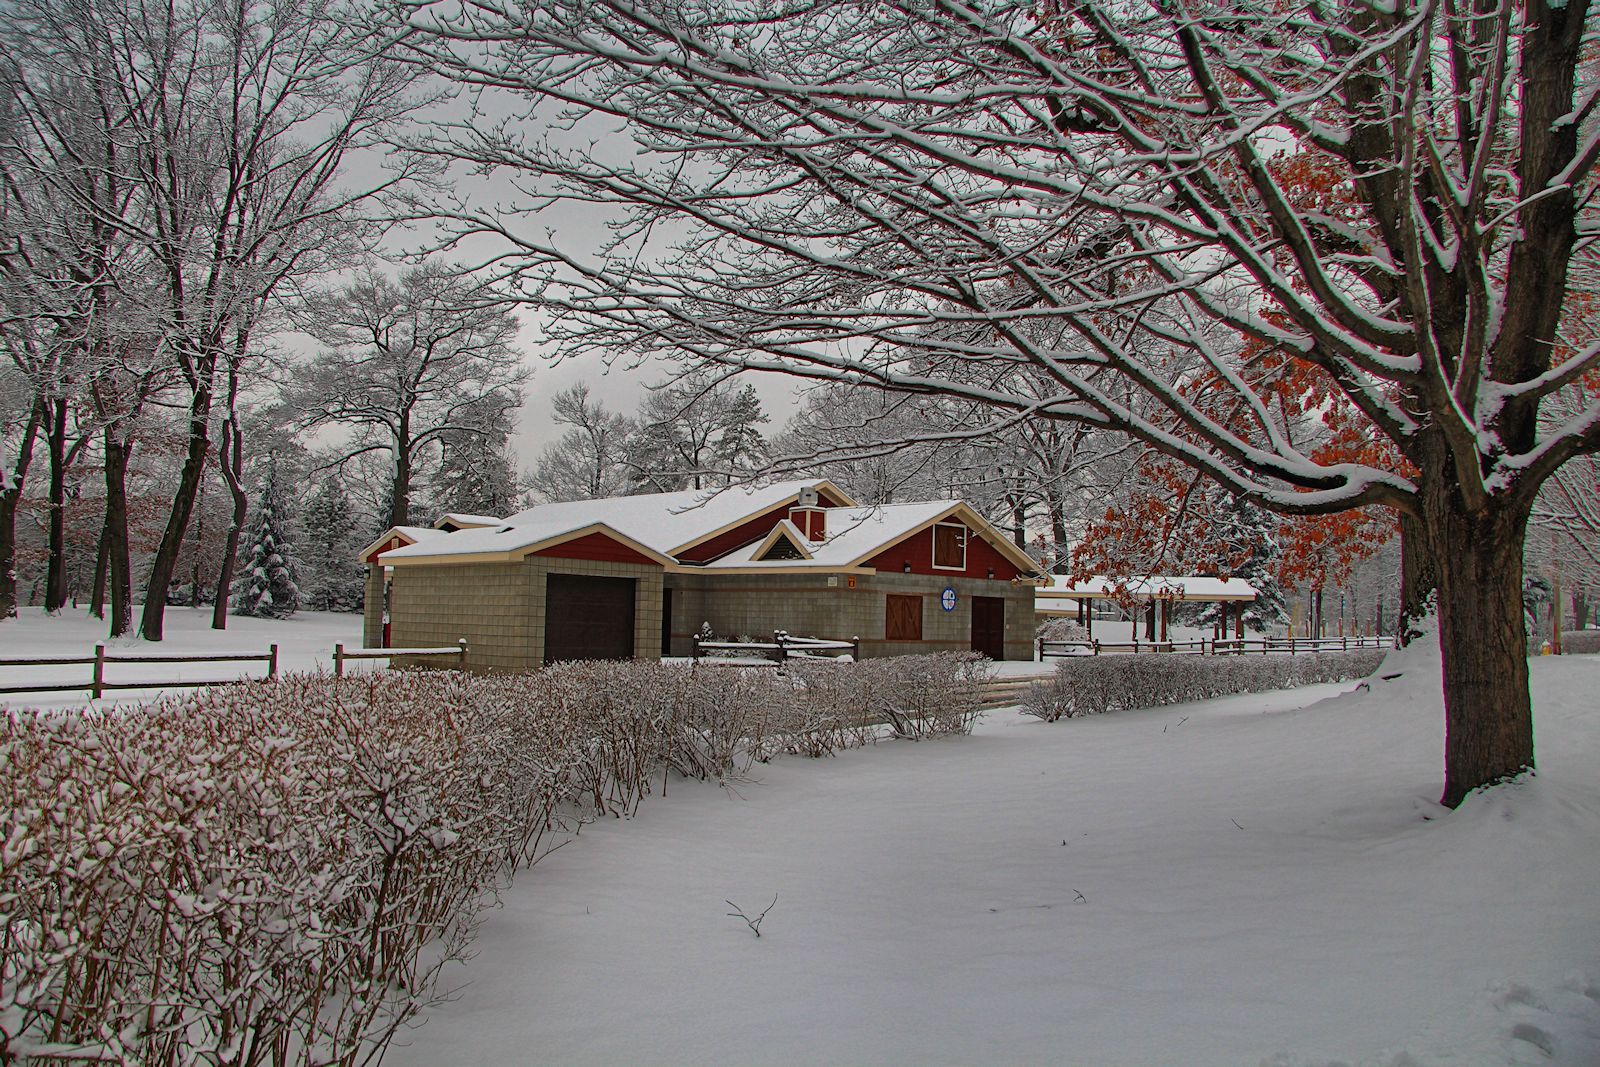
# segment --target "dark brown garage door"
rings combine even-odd
[[[544,660],[546,664],[571,660],[630,659],[634,653],[635,579],[560,574],[548,574],[547,581]]]

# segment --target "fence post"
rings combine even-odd
[[[1096,639],[1091,639],[1092,649],[1092,654],[1096,656],[1100,655],[1100,642]]]
[[[336,678],[343,676],[344,652],[344,645],[341,643],[336,643],[334,653],[335,674]]]
[[[459,648],[458,657],[458,666],[464,670],[465,660],[468,650],[467,638],[463,637],[458,639],[457,643]]]
[[[95,658],[91,691],[93,699],[100,699],[103,694],[105,654],[105,646],[103,642],[97,642],[95,648]]]
[[[692,637],[692,646],[691,657],[693,662],[697,664],[702,654],[700,633],[696,632]]]
[[[279,646],[276,642],[269,645],[268,680],[275,680],[278,672]]]
[[[786,661],[787,657],[787,648],[786,639],[788,635],[786,631],[776,630],[773,633],[773,639],[774,643],[777,647],[775,661],[781,668]]]
[[[1044,654],[1045,640],[1042,636],[1037,639],[1037,660],[1042,663],[1044,660]]]
[[[860,662],[860,657],[861,639],[857,636],[853,636],[851,640],[852,646],[852,654],[854,662]]]

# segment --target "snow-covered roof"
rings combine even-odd
[[[808,550],[811,558],[763,561],[756,558],[766,542],[759,542],[731,552],[705,565],[707,572],[734,568],[769,569],[837,569],[861,564],[888,546],[963,506],[948,500],[864,507],[826,509],[826,535],[822,541],[809,541],[797,528],[793,532],[794,539]]]
[[[598,527],[664,556],[674,556],[697,543],[797,498],[801,488],[824,488],[837,497],[849,499],[825,480],[809,479],[776,483],[761,487],[735,487],[713,490],[699,490],[543,504],[507,517],[494,526],[456,531],[385,555],[385,559],[413,559],[440,556],[509,554],[527,550],[591,527]]]
[[[1116,597],[1118,586],[1136,599],[1164,598],[1201,601],[1254,600],[1257,596],[1257,589],[1243,579],[1202,576],[1150,576],[1119,579],[1097,576],[1075,583],[1065,576],[1054,576],[1049,584],[1036,589],[1036,602],[1042,603],[1073,599],[1096,599]]]
[[[397,535],[414,544],[426,540],[446,536],[446,532],[435,528],[407,525],[399,525],[390,528],[360,551],[359,558],[364,560],[373,552]],[[388,553],[383,553],[386,559]]]
[[[815,488],[845,502],[845,506],[826,508],[825,538],[813,542],[787,518],[779,519],[777,528],[703,565],[705,570],[840,570],[861,566],[890,546],[939,520],[952,516],[975,530],[1028,574],[1036,573],[1036,565],[962,502],[949,500],[861,507],[826,480],[806,479],[753,487],[643,495],[540,505],[512,515],[494,525],[448,532],[427,529],[415,544],[383,553],[385,563],[455,559],[512,559],[594,533],[606,535],[666,565],[676,564],[684,551],[798,499],[801,489]],[[779,535],[786,535],[800,548],[803,559],[759,559]]]
[[[482,527],[494,527],[504,524],[505,520],[501,517],[466,513],[448,513],[441,516],[435,524],[436,528],[449,524],[459,528]]]

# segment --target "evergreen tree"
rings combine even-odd
[[[256,534],[245,569],[244,581],[234,598],[234,614],[282,619],[293,614],[300,603],[283,517],[286,513],[277,480],[276,464],[269,461],[259,497]]]
[[[519,510],[517,480],[509,454],[508,433],[502,432],[453,431],[444,436],[440,468],[434,480],[434,494],[429,511],[434,514],[459,513],[504,517]]]
[[[356,523],[347,493],[336,479],[330,478],[319,487],[306,505],[297,551],[301,606],[309,610],[350,612],[360,610],[364,595],[364,568],[356,556],[360,548]]]
[[[1244,580],[1257,590],[1257,599],[1245,606],[1242,617],[1247,628],[1256,632],[1265,632],[1288,621],[1289,613],[1277,571],[1282,552],[1277,536],[1278,520],[1259,507],[1233,495],[1212,532],[1224,547],[1220,555],[1232,561],[1229,571],[1232,577]],[[1218,603],[1209,603],[1199,615],[1196,624],[1208,628],[1217,621],[1221,608]]]

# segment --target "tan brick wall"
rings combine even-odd
[[[470,648],[464,666],[474,670],[517,670],[539,665],[530,615],[533,569],[523,562],[396,566],[391,591],[391,644],[395,647],[445,647],[465,637]],[[543,584],[541,572],[538,587],[542,609]]]
[[[518,562],[396,566],[391,594],[391,644],[395,647],[445,647],[465,638],[470,648],[464,665],[470,670],[520,670],[543,666],[547,573],[561,573],[636,579],[634,656],[649,659],[659,658],[662,597],[662,572],[659,566],[535,557]]]
[[[382,646],[382,625],[384,569],[380,564],[368,564],[364,590],[363,613],[363,642],[365,647],[373,648]]]
[[[848,589],[848,576],[836,574],[837,585],[829,587],[823,574],[743,575],[673,573],[666,580],[673,587],[672,654],[690,655],[692,634],[706,621],[720,637],[769,637],[774,629],[784,629],[795,635],[847,639],[861,637],[863,657],[971,649],[971,596],[996,596],[1006,599],[1005,650],[1007,660],[1033,658],[1033,588],[1003,581],[890,574],[856,576],[857,588]],[[923,642],[885,642],[885,598],[890,592],[923,596]],[[939,603],[940,592],[948,585],[958,592],[956,610],[945,613]]]
[[[971,648],[971,596],[1000,596],[1006,600],[1005,652],[1008,659],[1030,659],[1033,654],[1033,589],[1000,581],[891,574],[857,576],[857,588],[848,589],[847,576],[837,574],[831,587],[825,574],[725,575],[672,573],[664,578],[673,589],[672,654],[690,655],[692,634],[707,621],[719,635],[764,638],[780,628],[797,635],[862,640],[863,657]],[[543,665],[547,573],[562,573],[635,579],[635,657],[652,660],[660,655],[664,577],[661,568],[649,565],[533,557],[521,562],[396,567],[391,597],[392,644],[397,647],[444,647],[464,637],[469,643],[468,670],[513,670]],[[884,640],[885,596],[891,592],[923,596],[923,641],[889,643]],[[938,595],[947,584],[959,594],[955,611],[943,612]],[[368,599],[368,645],[377,644],[381,630]]]

